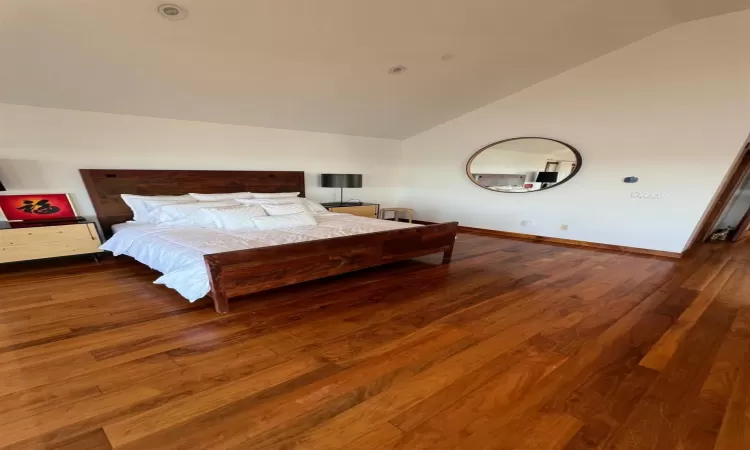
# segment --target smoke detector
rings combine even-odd
[[[188,15],[188,11],[183,7],[173,4],[161,4],[157,9],[160,14],[165,18],[169,20],[184,20]]]
[[[395,66],[390,68],[388,72],[390,73],[388,74],[398,74],[402,73],[407,70],[406,67],[402,66],[398,65],[400,66]]]

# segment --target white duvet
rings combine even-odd
[[[347,214],[321,213],[315,215],[318,225],[262,231],[258,230],[247,230],[235,231],[222,229],[179,226],[167,224],[127,223],[113,226],[115,235],[99,248],[117,255],[127,255],[163,274],[154,283],[165,285],[175,290],[191,302],[204,297],[210,290],[209,279],[202,255],[239,250],[376,232],[416,226],[411,224],[359,217]]]

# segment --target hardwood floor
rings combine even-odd
[[[156,274],[127,259],[0,268],[0,448],[77,449],[335,449],[483,449],[487,448],[750,449],[750,244],[705,245],[682,261],[461,234],[450,265],[439,265],[440,255],[276,290],[233,302],[232,314],[216,315],[207,300],[191,305],[166,288],[151,284]]]

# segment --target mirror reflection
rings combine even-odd
[[[578,151],[563,142],[544,138],[516,138],[494,143],[481,149],[473,155],[467,164],[467,174],[474,183],[486,189],[501,192],[532,192],[556,187],[574,176],[580,168],[582,160]]]

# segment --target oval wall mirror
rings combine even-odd
[[[469,160],[466,167],[467,174],[474,183],[483,188],[497,192],[516,193],[534,192],[559,186],[576,175],[581,168],[582,162],[580,153],[573,147],[563,142],[552,139],[535,137],[520,137],[496,142],[484,147],[475,153]]]

